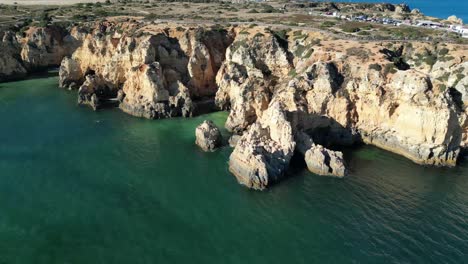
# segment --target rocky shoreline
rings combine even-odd
[[[135,116],[153,119],[181,116],[190,117],[200,112],[200,108],[213,104],[229,113],[225,126],[234,135],[230,143],[234,148],[229,161],[229,169],[240,183],[255,189],[265,189],[283,178],[293,155],[302,155],[310,171],[321,175],[346,176],[347,170],[341,152],[334,151],[335,147],[364,143],[373,145],[401,155],[419,164],[441,166],[456,166],[462,152],[468,148],[468,63],[465,57],[467,47],[462,45],[418,42],[406,43],[370,43],[340,40],[312,31],[276,31],[262,27],[187,27],[131,21],[103,21],[74,27],[67,32],[57,28],[31,28],[22,36],[7,32],[3,33],[1,47],[9,52],[0,53],[0,81],[27,74],[37,69],[60,64],[60,87],[78,90],[78,102],[98,109],[108,104],[117,105],[122,111]],[[199,143],[210,151],[219,143]]]

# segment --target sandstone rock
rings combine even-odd
[[[102,88],[102,84],[96,76],[88,75],[86,78],[85,82],[81,85],[78,91],[78,104],[81,105],[88,105],[90,106],[95,110],[99,109],[100,103],[98,96],[97,97],[96,92],[101,86]]]
[[[402,13],[407,13],[411,12],[411,10],[409,6],[405,4],[398,4],[400,5],[396,5],[395,9],[395,13],[401,14]]]
[[[463,25],[463,20],[454,15],[450,16],[447,19],[448,22],[454,23],[459,25]]]
[[[346,167],[345,167],[342,153],[337,151],[332,151],[327,149],[319,145],[315,145],[305,152],[305,160],[309,171],[322,176],[329,176],[344,177],[347,173]]]
[[[52,66],[58,66],[65,56],[70,56],[79,44],[79,40],[71,37],[69,33],[58,27],[52,26],[46,27],[30,27],[24,34],[24,36],[16,35],[12,32],[8,31],[0,33],[0,48],[2,52],[0,55],[0,81],[22,78],[26,76],[26,74]]]
[[[75,39],[69,38],[65,38],[70,35],[65,31],[58,27],[52,26],[46,27],[31,27],[25,32],[25,36],[21,41],[22,45],[21,56],[23,62],[27,68],[33,70],[38,68],[42,68],[59,65],[65,56],[70,56],[77,44]]]
[[[77,83],[82,83],[83,81],[83,74],[79,65],[75,60],[68,57],[66,57],[62,60],[61,65],[59,71],[59,86],[63,88],[67,88],[68,87],[72,88],[72,89],[76,87]]]
[[[311,137],[305,133],[301,131],[297,131],[295,135],[296,145],[296,151],[304,156],[305,161],[309,170],[314,173],[323,176],[328,176],[343,177],[347,174],[347,170],[343,159],[343,155],[341,152],[329,150],[322,146],[314,143]]]
[[[126,112],[136,116],[150,118],[169,117],[168,103],[169,99],[169,92],[164,85],[164,78],[162,68],[158,62],[153,62],[155,63],[140,65],[142,66],[132,68],[127,74],[126,81],[122,89],[125,97],[119,107]]]
[[[258,119],[267,108],[271,98],[271,94],[275,88],[275,83],[278,78],[282,78],[287,75],[292,68],[287,53],[272,34],[267,32],[259,37],[240,34],[228,49],[226,53],[226,59],[218,73],[216,79],[219,89],[216,95],[216,103],[222,109],[231,109],[230,114],[226,123],[226,128],[230,131],[239,134]]]
[[[16,78],[21,78],[27,75],[27,69],[25,69],[22,63],[18,58],[19,56],[18,52],[18,48],[12,43],[0,42],[0,50],[3,50],[0,53],[0,81],[4,81]]]
[[[234,148],[237,144],[241,137],[240,135],[234,135],[236,134],[232,135],[229,139],[229,141],[228,141],[230,146]]]
[[[260,120],[255,123],[249,128],[238,142],[231,155],[229,161],[229,169],[241,184],[253,189],[262,190],[282,179],[287,169],[295,147],[292,128],[286,117],[281,105],[278,103],[273,103],[266,111]]]
[[[221,145],[222,137],[220,130],[216,126],[213,122],[209,120],[205,120],[204,122],[197,127],[195,132],[196,138],[196,142],[195,142],[202,150],[207,151],[213,151]]]
[[[153,119],[166,118],[177,116],[192,116],[198,106],[203,107],[208,100],[204,97],[213,97],[217,88],[215,81],[215,77],[224,57],[225,51],[231,41],[229,34],[222,34],[218,31],[199,28],[186,30],[182,35],[178,30],[167,30],[163,27],[154,26],[152,34],[129,36],[125,34],[109,34],[117,31],[118,27],[127,26],[139,27],[136,23],[132,23],[118,26],[111,22],[98,24],[89,34],[78,33],[76,29],[72,30],[72,35],[81,40],[82,44],[76,49],[71,59],[63,62],[70,65],[74,61],[78,64],[82,74],[77,70],[76,78],[66,71],[71,67],[64,67],[62,80],[83,78],[89,74],[98,75],[109,91],[105,94],[114,94],[123,111],[132,115]],[[102,35],[103,27],[107,33]],[[98,93],[98,98],[102,99]]]
[[[461,97],[461,101],[463,102],[465,109],[468,107],[468,76],[467,76],[460,80],[459,81],[455,87],[455,89],[459,92]]]

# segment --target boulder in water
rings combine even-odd
[[[329,176],[342,177],[346,176],[347,172],[344,162],[342,152],[334,151],[327,149],[320,145],[313,145],[305,154],[305,160],[309,171],[322,176]]]
[[[195,142],[202,150],[207,151],[213,151],[218,147],[221,145],[222,137],[221,133],[219,129],[213,122],[209,120],[205,120],[204,122],[197,127],[195,132],[196,138],[196,142]]]

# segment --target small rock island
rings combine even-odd
[[[195,131],[196,141],[195,143],[203,150],[206,151],[213,151],[221,145],[222,137],[221,133],[219,129],[213,122],[209,120],[205,120],[204,122],[197,127]]]

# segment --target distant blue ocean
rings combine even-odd
[[[404,1],[400,0],[384,0],[386,1],[378,0],[334,0],[340,2],[355,2],[378,3],[384,2],[396,4],[404,3],[409,5],[413,9],[417,8],[427,15],[444,19],[446,19],[448,16],[455,15],[463,20],[465,24],[468,24],[468,0],[445,0],[441,1],[437,0],[408,0]]]

